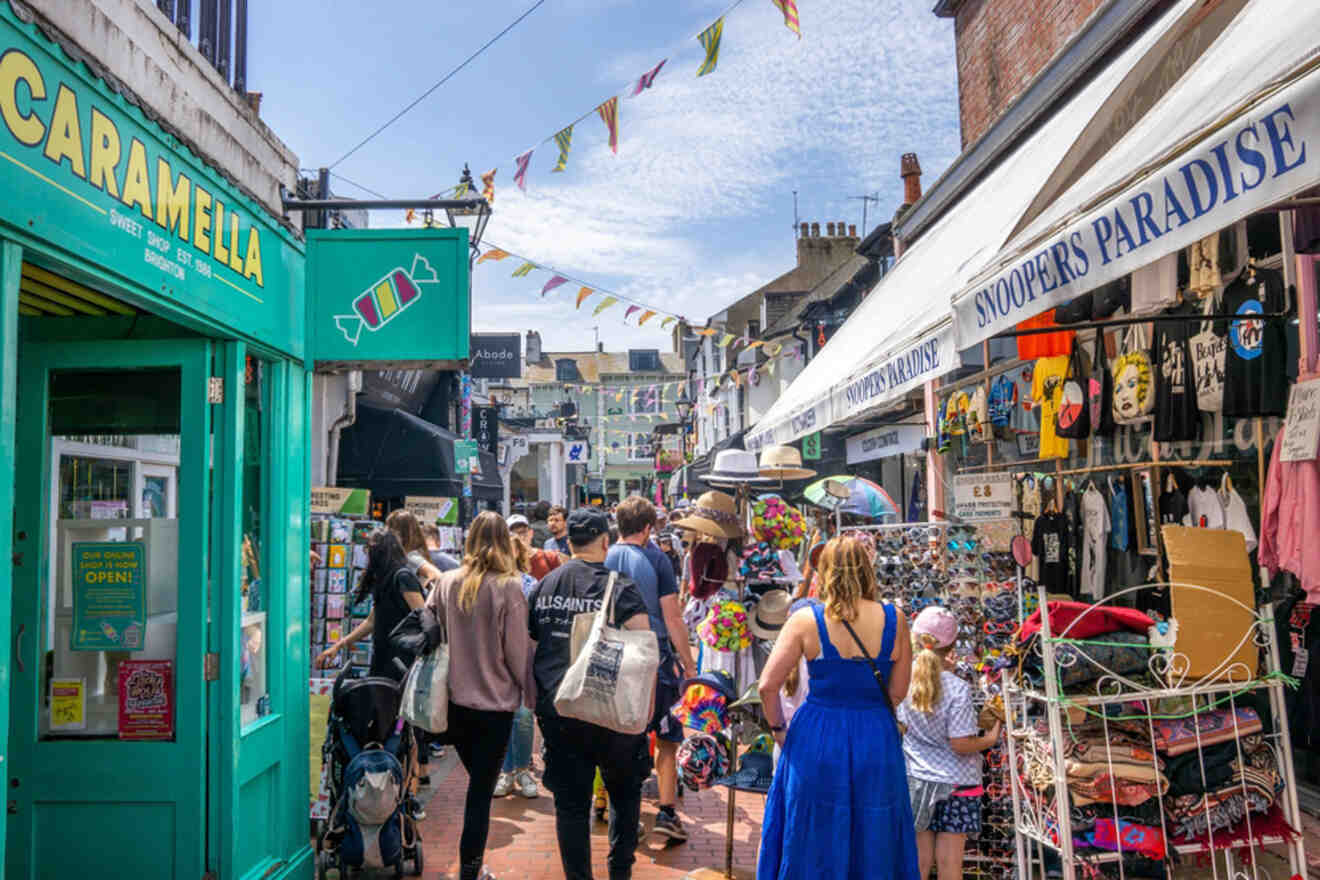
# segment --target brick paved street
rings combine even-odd
[[[552,798],[544,788],[540,797],[531,801],[514,795],[494,801],[486,863],[499,880],[537,880],[562,877],[555,834]],[[725,854],[726,794],[722,788],[695,794],[688,792],[677,807],[691,838],[686,843],[666,848],[660,838],[648,835],[639,846],[633,880],[677,880],[696,867],[723,865]],[[458,847],[467,774],[449,756],[444,765],[453,769],[433,773],[434,792],[428,803],[423,827],[427,879],[457,877]],[[735,801],[735,865],[750,869],[754,867],[764,796],[739,793]],[[595,876],[607,878],[605,859],[608,846],[606,823],[593,823],[592,845]],[[648,831],[653,823],[656,805],[654,799],[644,799],[642,821]]]

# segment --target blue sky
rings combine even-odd
[[[496,198],[486,240],[583,280],[699,321],[793,266],[793,190],[797,190],[801,220],[861,222],[861,202],[848,197],[878,192],[869,223],[890,217],[901,199],[899,156],[916,151],[929,184],[959,152],[953,24],[931,14],[931,0],[799,0],[803,40],[794,38],[770,0],[746,0],[727,16],[718,69],[697,79],[702,50],[694,37],[730,5],[728,0],[677,0],[669,3],[620,0],[549,0],[531,16],[386,132],[334,169],[344,177],[393,197],[424,197],[454,185],[465,161],[475,175],[498,166]],[[331,163],[530,6],[533,0],[401,0],[377,4],[317,3],[251,5],[248,88],[264,93],[262,116],[308,168]],[[548,271],[511,279],[516,259],[478,266],[474,282],[474,329],[541,332],[548,350],[589,349],[595,325],[607,349],[670,346],[656,319],[641,328],[623,323],[623,304],[592,318],[590,301],[575,312],[576,283],[540,298]],[[610,154],[604,125],[594,114],[577,125],[566,173],[549,174],[557,154],[552,142],[536,146],[525,196],[512,184],[513,158],[609,97],[663,58],[669,59],[651,91],[621,103],[619,155]],[[399,225],[399,213],[376,213],[372,226]],[[369,197],[342,180],[334,181],[338,195]]]

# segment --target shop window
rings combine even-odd
[[[629,458],[633,461],[652,461],[654,457],[654,450],[650,434],[642,433],[637,433],[632,436],[632,442],[630,448]]]
[[[245,367],[242,478],[242,510],[240,662],[240,708],[242,725],[249,725],[272,710],[268,679],[269,656],[268,623],[270,592],[263,578],[266,567],[268,488],[264,465],[268,433],[267,364],[249,357]]]

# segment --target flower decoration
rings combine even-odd
[[[747,624],[748,617],[746,609],[741,603],[734,601],[713,602],[706,617],[698,626],[697,633],[706,644],[715,650],[733,652],[749,647],[751,643],[751,636]]]
[[[791,549],[797,547],[806,538],[807,528],[805,519],[798,509],[790,506],[777,494],[762,494],[752,504],[752,526],[753,536],[758,543],[765,543],[774,549]]]

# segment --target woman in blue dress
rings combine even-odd
[[[911,645],[906,622],[893,606],[876,602],[877,586],[872,564],[860,542],[845,536],[831,540],[822,552],[820,570],[823,605],[801,610],[786,621],[759,682],[763,710],[783,753],[771,785],[764,817],[756,878],[765,880],[917,880],[917,848],[901,741],[893,710],[906,697],[911,673]],[[802,657],[806,657],[811,691],[785,731],[779,689]]]

